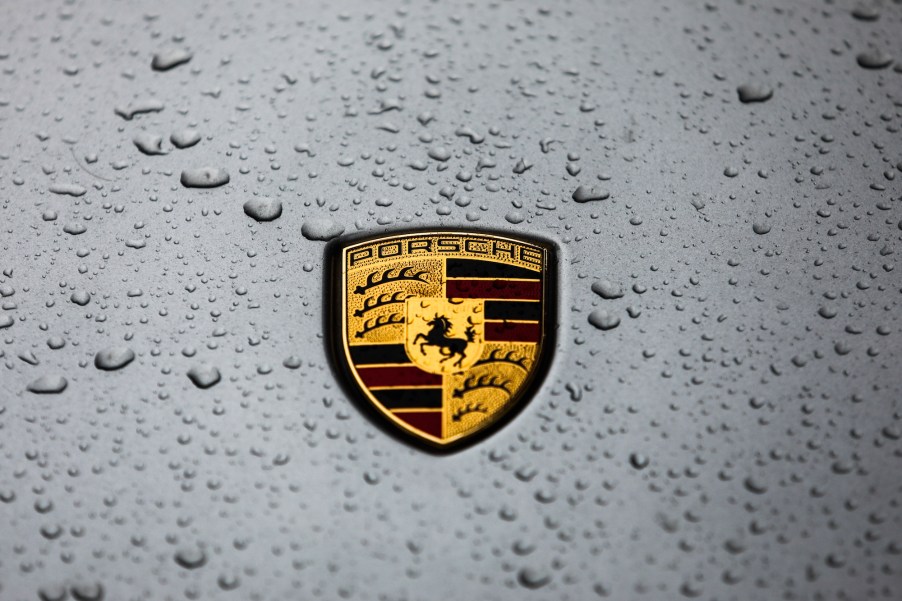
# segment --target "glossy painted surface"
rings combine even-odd
[[[902,6],[890,1],[863,8],[844,2],[548,2],[112,3],[80,1],[6,3],[0,36],[0,599],[594,599],[899,599],[902,594],[902,429],[899,298],[902,92]],[[560,247],[560,319],[553,363],[541,389],[517,418],[480,444],[446,455],[429,454],[390,435],[346,397],[327,356],[326,241],[341,236],[436,226],[484,228],[551,239]]]

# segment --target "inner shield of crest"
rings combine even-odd
[[[406,300],[406,328],[405,349],[412,362],[426,372],[436,374],[463,373],[475,364],[481,356],[484,341],[483,328],[483,301],[478,299],[456,299],[413,297]]]
[[[380,236],[346,244],[336,256],[336,346],[338,360],[349,379],[371,406],[400,430],[418,440],[443,447],[471,438],[499,423],[535,391],[549,352],[553,285],[552,276],[553,246],[523,238],[479,232],[453,231],[423,231]]]

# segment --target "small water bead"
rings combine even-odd
[[[298,356],[292,355],[288,357],[283,361],[283,366],[289,369],[297,369],[302,366],[302,361]]]
[[[649,458],[645,455],[641,453],[632,453],[629,457],[630,465],[634,468],[638,470],[642,470],[648,466],[650,462]]]

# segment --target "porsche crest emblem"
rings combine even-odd
[[[443,447],[487,431],[531,394],[537,385],[550,348],[553,248],[543,243],[480,232],[426,231],[383,236],[346,244],[336,252],[335,275],[338,313],[336,326],[338,359],[351,382],[383,417],[416,439]]]

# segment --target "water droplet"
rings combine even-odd
[[[118,370],[127,365],[134,360],[135,354],[130,348],[123,346],[117,346],[104,349],[96,353],[94,361],[95,367],[102,370],[109,371]]]
[[[755,494],[763,494],[767,492],[768,488],[765,482],[753,476],[748,476],[744,481],[744,485],[747,490]]]
[[[886,52],[880,49],[871,49],[857,55],[856,59],[859,66],[868,69],[882,69],[891,65],[894,60],[893,56]]]
[[[506,214],[505,218],[509,223],[514,224],[518,224],[523,222],[526,218],[523,212],[517,211],[511,211]]]
[[[67,195],[75,197],[83,196],[87,190],[82,186],[76,184],[56,183],[51,185],[49,189],[51,193],[62,195]]]
[[[126,120],[130,120],[136,115],[155,112],[161,112],[164,108],[164,104],[159,100],[151,98],[147,99],[138,100],[125,107],[118,107],[114,109],[114,112]]]
[[[87,227],[80,223],[68,223],[63,227],[63,231],[68,234],[73,235],[79,235],[84,233],[87,231]]]
[[[73,291],[70,297],[70,301],[80,306],[84,306],[88,304],[91,299],[91,295],[87,291],[80,289]]]
[[[303,223],[301,232],[304,237],[310,240],[321,241],[329,240],[338,236],[344,232],[344,227],[327,218],[312,218],[307,220]]]
[[[212,365],[202,364],[193,367],[188,371],[187,375],[194,385],[202,389],[206,389],[211,387],[218,383],[221,379],[221,375],[218,369]]]
[[[225,169],[212,167],[203,167],[199,168],[182,171],[180,179],[183,186],[190,188],[211,188],[221,186],[229,183],[230,177],[228,173]]]
[[[579,185],[572,195],[572,199],[579,203],[583,203],[591,201],[605,200],[611,195],[606,191],[599,191]]]
[[[475,132],[472,128],[466,126],[462,126],[455,130],[455,135],[462,137],[466,137],[471,143],[476,144],[480,144],[484,141],[485,137]]]
[[[532,164],[526,162],[524,158],[520,158],[513,168],[513,172],[516,174],[522,174],[533,166]]]
[[[880,13],[877,7],[869,4],[865,5],[864,4],[858,6],[851,11],[853,18],[861,21],[872,22],[878,20],[880,16]]]
[[[180,549],[174,554],[174,559],[178,565],[186,569],[196,569],[201,567],[206,564],[207,557],[203,549],[195,546]]]
[[[38,596],[41,601],[63,601],[67,595],[67,590],[65,586],[60,584],[49,584],[43,585],[38,589]]]
[[[27,390],[36,394],[57,394],[62,392],[68,387],[68,382],[65,377],[57,375],[44,375],[31,382],[27,387]]]
[[[595,327],[602,330],[609,330],[617,327],[620,323],[621,319],[605,310],[598,309],[591,312],[588,318],[589,323]]]
[[[632,467],[638,470],[642,470],[648,466],[650,461],[646,455],[639,453],[632,453],[629,457],[629,461]]]
[[[451,154],[446,148],[442,147],[436,147],[428,151],[428,156],[433,159],[441,162],[445,162],[451,158]]]
[[[217,579],[217,583],[219,587],[223,590],[230,591],[236,589],[240,584],[240,580],[238,576],[233,574],[221,574]]]
[[[624,296],[624,293],[621,287],[607,280],[603,280],[601,281],[597,281],[592,284],[591,289],[594,293],[600,296],[604,299],[609,300],[620,298]]]
[[[739,100],[743,103],[751,103],[764,102],[772,98],[773,94],[773,89],[760,83],[749,83],[738,86],[737,90]]]
[[[100,583],[94,582],[81,582],[72,585],[70,588],[70,592],[76,601],[101,601],[104,597],[104,588]]]
[[[548,585],[551,581],[551,576],[548,574],[532,568],[528,567],[520,570],[517,577],[519,583],[524,587],[530,589],[538,589]]]
[[[826,319],[831,319],[837,315],[837,311],[833,307],[821,306],[818,310],[818,314],[822,317]]]
[[[166,71],[182,64],[189,62],[194,55],[185,49],[177,48],[171,48],[159,52],[154,55],[152,61],[151,66],[154,71]]]
[[[172,133],[170,136],[170,141],[176,148],[183,149],[188,148],[198,143],[201,138],[200,134],[196,130],[190,129],[183,129]]]
[[[267,197],[254,197],[245,202],[243,206],[245,214],[259,222],[264,222],[273,221],[282,215],[282,205],[281,201]]]
[[[164,155],[168,153],[162,149],[162,136],[160,135],[142,131],[135,135],[133,139],[133,142],[138,149],[146,155]]]

